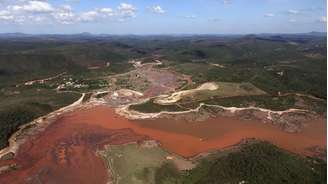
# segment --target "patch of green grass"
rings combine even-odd
[[[164,168],[169,163],[174,165],[172,161],[167,160],[166,157],[170,155],[161,148],[157,146],[153,147],[142,147],[137,144],[129,144],[125,145],[111,145],[104,150],[101,154],[106,161],[109,166],[114,177],[115,182],[122,184],[146,184],[157,183],[158,178],[162,178],[163,172],[160,172],[156,169],[159,168],[164,164]],[[180,159],[179,157],[175,159]]]
[[[120,184],[127,184],[131,183],[135,184],[142,183],[154,183],[154,172],[155,168],[161,166],[165,160],[165,156],[168,155],[162,149],[158,147],[150,148],[142,148],[135,144],[130,144],[126,145],[109,146],[106,150],[102,155],[107,161],[114,175],[115,181]]]

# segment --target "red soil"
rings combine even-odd
[[[106,169],[104,164],[99,157],[95,156],[95,151],[106,144],[119,144],[146,139],[148,136],[161,142],[162,146],[169,151],[173,152],[186,157],[194,156],[199,153],[234,145],[244,138],[257,138],[270,141],[279,146],[294,152],[304,154],[310,154],[307,148],[314,146],[326,147],[326,122],[322,120],[310,122],[303,132],[296,134],[287,133],[269,124],[264,124],[260,122],[248,121],[243,121],[231,118],[219,118],[197,123],[169,120],[141,121],[130,121],[115,114],[113,109],[103,106],[99,106],[86,110],[81,110],[69,113],[55,122],[44,132],[22,146],[15,160],[22,168],[0,176],[0,183],[26,183],[27,180],[33,183],[40,181],[43,183],[105,183],[108,178]]]

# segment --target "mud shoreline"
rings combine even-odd
[[[0,158],[8,154],[13,154],[15,155],[18,150],[20,145],[24,143],[28,137],[29,136],[41,131],[42,131],[53,122],[57,120],[59,116],[65,113],[72,111],[80,106],[84,97],[85,97],[85,93],[83,93],[81,97],[76,101],[69,105],[61,108],[48,114],[44,116],[42,116],[30,122],[19,127],[17,131],[12,135],[10,137],[8,141],[9,145],[5,148],[1,150],[0,151]]]

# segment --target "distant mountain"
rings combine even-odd
[[[312,32],[307,33],[308,35],[317,36],[327,36],[327,32],[316,32],[312,31]]]
[[[65,40],[66,41],[83,42],[87,41],[91,39],[110,40],[117,38],[123,38],[121,37],[130,38],[134,38],[151,39],[149,40],[157,39],[178,38],[176,39],[183,38],[202,38],[206,39],[212,37],[239,38],[237,37],[248,39],[250,40],[255,39],[263,39],[272,41],[285,42],[291,41],[302,42],[312,37],[317,37],[321,39],[321,37],[326,37],[328,33],[324,32],[315,32],[303,33],[285,34],[287,33],[279,34],[270,33],[254,34],[180,34],[146,35],[125,35],[103,34],[93,34],[88,32],[84,32],[76,34],[28,34],[22,33],[16,32],[18,33],[0,33],[0,39],[3,40],[9,39],[11,40],[15,39],[22,40],[30,40],[28,41],[34,40],[57,41],[61,41]]]
[[[23,33],[22,33],[16,32],[18,33],[2,33],[1,32],[0,37],[8,37],[6,38],[11,37],[26,37],[31,36],[31,35]]]

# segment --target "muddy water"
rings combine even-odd
[[[230,146],[239,142],[245,138],[255,138],[271,142],[283,148],[296,153],[304,155],[312,155],[313,153],[309,152],[308,147],[318,146],[322,148],[326,147],[326,120],[320,120],[308,122],[306,127],[302,132],[293,134],[291,133],[284,132],[272,124],[253,121],[242,121],[238,119],[219,117],[217,118],[208,120],[204,122],[192,122],[164,119],[153,121],[138,121],[137,124],[144,128],[159,130],[164,132],[177,134],[180,135],[191,136],[193,140],[179,140],[179,142],[158,136],[157,139],[161,139],[163,144],[167,148],[185,156],[192,156],[198,153]]]
[[[326,147],[326,122],[322,120],[310,122],[304,131],[298,134],[292,134],[283,132],[279,129],[271,125],[253,121],[243,121],[231,118],[218,118],[196,123],[161,119],[152,121],[130,121],[115,114],[113,109],[103,106],[98,106],[91,109],[72,112],[65,115],[52,124],[48,129],[22,146],[15,160],[21,167],[19,170],[0,176],[0,183],[105,183],[109,179],[107,174],[106,167],[101,160],[95,153],[97,149],[101,149],[104,144],[118,144],[143,140],[150,137],[161,142],[162,146],[169,151],[188,157],[193,156],[199,153],[215,149],[223,148],[237,143],[244,138],[257,138],[270,141],[279,146],[294,152],[304,154],[310,154],[306,149],[312,146]]]

